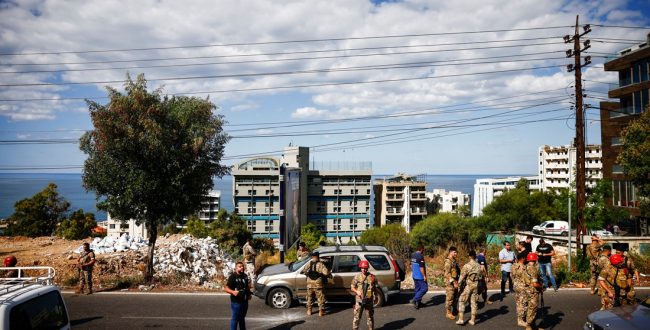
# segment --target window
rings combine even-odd
[[[255,221],[251,220],[248,220],[247,222],[247,226],[249,230],[249,231],[254,232],[255,232]]]
[[[359,272],[360,270],[358,266],[360,259],[357,255],[340,255],[339,256],[335,256],[336,268],[335,272],[341,273],[348,272]]]
[[[109,224],[109,229],[115,229],[116,228],[115,224]]]
[[[388,260],[385,255],[363,255],[366,259],[371,265],[375,270],[390,270],[391,268],[390,264]]]
[[[333,222],[333,230],[341,230],[341,219],[334,219]]]
[[[12,308],[9,317],[9,329],[59,329],[68,325],[68,318],[64,303],[58,291],[50,291],[50,292],[22,303]]]
[[[617,164],[614,164],[612,167],[612,173],[620,174],[624,173],[622,166]]]
[[[352,230],[356,230],[357,228],[357,221],[359,220],[355,219],[352,219],[350,225],[350,229]],[[355,210],[356,212],[356,207]]]
[[[265,220],[265,232],[272,232],[273,230],[273,220]]]

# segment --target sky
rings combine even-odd
[[[537,172],[537,150],[542,145],[570,145],[575,135],[575,93],[574,74],[565,68],[575,60],[564,53],[574,45],[564,43],[563,36],[574,35],[577,14],[580,34],[587,23],[592,30],[580,38],[591,42],[581,56],[591,56],[591,63],[582,68],[585,94],[587,143],[600,144],[599,102],[607,99],[607,91],[617,80],[617,74],[603,71],[603,63],[622,50],[644,42],[650,30],[650,1],[600,0],[587,1],[539,0],[372,1],[352,0],[306,1],[167,1],[163,0],[115,1],[0,1],[0,172],[81,172],[85,156],[78,148],[78,137],[93,128],[84,98],[107,104],[107,85],[122,91],[125,78],[143,73],[151,90],[161,88],[166,95],[188,95],[212,100],[225,120],[224,130],[231,136],[223,163],[231,166],[255,155],[278,155],[289,144],[309,147],[312,162],[372,162],[373,173],[486,174],[528,174]]]

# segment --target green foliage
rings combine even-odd
[[[263,252],[267,252],[271,255],[275,254],[276,250],[275,245],[273,239],[267,238],[254,238],[252,242],[253,243],[253,247],[258,251]]]
[[[164,225],[165,226],[160,225],[160,231],[162,235],[170,234],[170,235],[179,233],[182,231],[181,230],[175,222],[171,222],[171,223]]]
[[[15,203],[14,207],[15,211],[8,219],[8,227],[5,235],[12,236],[19,235],[32,237],[45,236],[49,236],[53,234],[57,226],[65,217],[70,205],[64,198],[59,196],[56,184],[51,183],[41,191],[37,193],[32,197],[23,199]]]
[[[97,226],[97,222],[95,220],[95,215],[92,213],[84,213],[83,208],[73,212],[69,218],[62,221],[57,231],[59,236],[71,240],[79,240],[91,236],[91,230]]]
[[[393,223],[380,227],[370,228],[362,233],[359,240],[361,244],[374,245],[380,245],[386,247],[391,254],[401,259],[408,259],[410,250],[411,239],[405,229],[399,223]]]
[[[315,224],[311,223],[307,223],[307,224],[301,227],[301,242],[304,242],[307,248],[311,250],[315,249],[319,247],[319,243],[321,239],[322,234]]]
[[[580,255],[576,257],[574,256],[572,260],[573,261],[571,270],[568,269],[568,264],[565,260],[559,263],[554,267],[554,269],[558,283],[579,282],[588,282],[590,278],[591,274],[589,266],[589,260],[587,257],[583,257]]]
[[[587,222],[587,227],[591,229],[602,229],[608,224],[616,224],[621,220],[629,218],[629,213],[626,209],[608,207],[606,201],[611,199],[613,194],[612,189],[612,184],[610,180],[603,179],[599,181],[596,186],[588,191],[587,204],[585,210],[585,218]]]
[[[641,203],[640,207],[642,216],[650,216],[650,118],[650,107],[646,107],[646,110],[635,120],[631,122],[621,133],[623,147],[618,157],[617,161],[623,168],[625,174],[634,184],[638,191],[638,195]]]
[[[423,245],[427,251],[434,251],[440,248],[445,248],[451,245],[466,245],[471,248],[477,246],[485,241],[486,230],[483,222],[483,218],[464,218],[457,214],[447,213],[442,213],[431,216],[416,224],[411,232],[411,243],[413,247]]]
[[[248,239],[252,239],[252,234],[248,229],[246,225],[246,221],[236,214],[228,214],[224,209],[224,213],[220,213],[222,217],[218,216],[216,220],[211,223],[209,232],[211,236],[216,238],[219,240],[221,248],[229,253],[234,257],[238,257],[242,255],[242,248]]]
[[[153,251],[157,237],[158,224],[165,224],[197,211],[204,196],[213,185],[213,176],[221,177],[229,172],[229,168],[219,164],[229,137],[222,131],[223,119],[212,112],[217,108],[209,100],[186,96],[172,97],[162,96],[162,90],[148,92],[144,75],[139,75],[134,82],[128,75],[125,85],[126,95],[107,86],[109,102],[104,105],[91,101],[87,101],[94,129],[84,134],[80,140],[80,148],[88,157],[84,163],[83,176],[84,187],[95,192],[98,197],[104,197],[97,207],[110,212],[113,217],[119,219],[132,219],[145,224],[150,238],[149,260],[153,260]],[[153,279],[153,264],[149,261],[146,272],[147,281]]]
[[[634,251],[629,251],[628,253],[629,257],[633,262],[636,268],[640,273],[645,274],[649,274],[650,272],[650,251],[646,251],[646,252],[642,254],[633,252]]]
[[[204,238],[209,236],[209,230],[206,226],[204,222],[195,215],[189,217],[186,223],[186,226],[183,232],[191,235],[197,238]]]

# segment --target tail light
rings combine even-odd
[[[395,279],[396,281],[400,281],[399,268],[399,267],[395,260],[390,256],[389,257],[389,258],[392,264],[394,269],[394,273]]]

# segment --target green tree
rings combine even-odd
[[[611,199],[613,194],[612,189],[612,181],[604,179],[599,181],[594,188],[588,190],[588,195],[585,210],[585,216],[586,224],[589,229],[601,229],[608,224],[616,224],[620,220],[629,218],[629,214],[627,210],[607,207],[606,201]]]
[[[242,250],[241,249],[248,239],[252,239],[252,233],[247,229],[246,221],[237,214],[228,214],[224,209],[224,212],[219,212],[216,220],[210,223],[210,234],[217,238],[219,241],[222,249],[230,253],[231,255],[238,256],[242,254]]]
[[[646,217],[650,216],[650,105],[637,119],[631,122],[621,133],[623,147],[617,159],[617,161],[623,168],[626,177],[632,181],[637,189],[640,202],[641,215]]]
[[[322,234],[315,224],[311,223],[307,223],[307,224],[301,227],[301,235],[300,240],[305,243],[306,247],[311,250],[315,249],[319,247],[319,243],[321,239]]]
[[[360,243],[370,245],[380,245],[385,247],[394,255],[402,259],[407,259],[409,255],[411,240],[404,227],[397,223],[393,223],[380,227],[374,227],[367,230],[362,233],[359,239]]]
[[[49,183],[42,191],[37,193],[32,197],[23,199],[15,203],[14,207],[15,211],[8,219],[7,235],[13,236],[20,235],[32,237],[45,236],[49,236],[53,234],[58,224],[64,220],[71,204],[58,194],[57,185],[53,183]]]
[[[221,177],[229,172],[229,168],[221,165],[225,145],[229,138],[222,130],[223,118],[214,114],[215,105],[208,100],[194,97],[163,97],[161,89],[148,93],[144,76],[140,74],[134,82],[128,75],[124,94],[107,86],[109,102],[104,105],[87,100],[94,129],[84,134],[80,140],[80,149],[89,156],[84,163],[83,176],[84,187],[95,192],[98,198],[105,197],[97,204],[98,208],[110,212],[113,217],[124,220],[132,219],[145,224],[149,238],[149,256],[145,274],[146,281],[153,278],[153,254],[158,233],[158,224],[166,224],[198,211],[203,196],[213,186],[212,177]]]
[[[209,230],[206,226],[204,222],[195,215],[188,218],[184,232],[192,235],[197,238],[204,238],[209,236]]]
[[[438,213],[440,214],[428,217],[415,225],[411,231],[411,240],[412,246],[417,246],[421,245],[425,247],[427,251],[434,251],[439,248],[445,248],[451,245],[465,245],[469,247],[474,247],[484,242],[486,229],[484,227],[483,218],[464,218],[457,214],[451,213]]]
[[[93,228],[97,226],[94,213],[85,213],[82,208],[71,214],[69,218],[62,221],[57,231],[59,236],[69,240],[77,240],[89,237]]]

